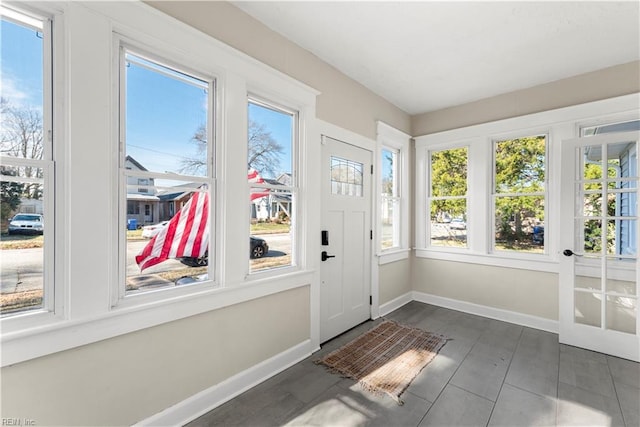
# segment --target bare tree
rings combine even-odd
[[[3,97],[0,101],[0,153],[5,156],[28,159],[42,159],[44,152],[44,132],[42,115],[38,110],[30,106],[15,106]],[[30,178],[42,178],[43,173],[41,168],[28,166],[15,167],[15,175]],[[24,184],[23,196],[37,199],[41,197],[41,184]]]
[[[248,155],[247,166],[249,169],[253,168],[263,175],[274,175],[280,165],[280,155],[283,151],[282,145],[276,141],[264,125],[250,120],[248,128]],[[192,138],[197,145],[197,152],[195,157],[183,159],[182,163],[181,172],[198,173],[206,170],[207,136],[205,125],[203,124],[197,129]]]

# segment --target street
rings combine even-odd
[[[2,250],[0,254],[1,283],[0,287],[3,294],[42,288],[43,256],[42,248],[24,249]],[[255,235],[267,241],[270,249],[267,257],[276,257],[291,253],[291,238],[289,233]],[[148,244],[149,240],[133,240],[127,242],[126,261],[126,273],[128,277],[140,275],[140,271],[134,257]],[[144,271],[144,275],[147,276],[180,268],[187,267],[176,260],[170,259]]]

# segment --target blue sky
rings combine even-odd
[[[32,29],[21,26],[2,20],[0,31],[0,46],[1,52],[0,69],[2,97],[8,99],[15,106],[25,106],[29,105],[41,110],[43,93],[42,76],[42,43],[41,34]]]
[[[183,165],[182,160],[198,156],[197,144],[191,140],[198,127],[205,123],[207,112],[207,83],[177,73],[167,75],[147,68],[143,60],[141,63],[130,63],[127,67],[127,90],[126,131],[127,153],[150,171],[179,173]],[[33,29],[12,23],[3,19],[0,31],[1,42],[0,74],[2,81],[2,97],[7,98],[14,106],[31,106],[41,110],[43,89],[42,82],[42,35]],[[291,172],[291,159],[292,116],[251,104],[248,109],[251,119],[264,124],[271,134],[284,148],[279,172]]]

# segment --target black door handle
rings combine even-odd
[[[566,249],[563,251],[563,255],[568,257],[571,256],[575,255],[576,256],[583,256],[580,254],[575,253],[570,249]]]
[[[324,261],[325,261],[330,258],[335,258],[335,256],[333,255],[329,255],[328,256],[327,251],[322,251],[321,256],[321,260]]]

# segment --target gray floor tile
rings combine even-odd
[[[515,351],[520,339],[522,333],[523,327],[495,320],[490,320],[487,327],[479,338],[478,342],[491,346],[499,347],[511,351]]]
[[[557,426],[624,426],[622,415],[618,401],[614,398],[608,397],[566,384],[560,383],[558,391],[558,411]]]
[[[624,420],[627,427],[633,427],[640,426],[640,389],[629,386],[623,383],[616,383],[616,389],[618,400],[619,400]]]
[[[282,425],[289,426],[360,426],[365,425],[373,420],[377,415],[374,407],[370,405],[370,401],[360,394],[349,391],[337,386],[333,386],[327,390],[313,401],[294,414]]]
[[[635,362],[611,356],[607,356],[607,362],[609,365],[611,374],[615,383],[622,383],[635,388],[640,388],[640,364]]]
[[[517,351],[523,355],[529,355],[544,360],[557,361],[559,357],[560,347],[558,340],[558,335],[549,332],[531,329],[532,328],[524,328],[519,342]]]
[[[434,402],[447,384],[473,346],[474,342],[467,340],[456,339],[448,341],[438,354],[418,375],[408,387],[407,391],[425,399],[430,402]]]
[[[503,426],[507,427],[528,426],[554,426],[556,423],[557,399],[542,396],[505,384],[500,393],[489,422],[489,426]]]
[[[615,397],[615,392],[612,379],[606,359],[603,355],[597,353],[571,347],[566,350],[567,346],[562,346],[560,354],[559,381],[582,389],[608,397]]]
[[[493,402],[454,386],[448,385],[432,406],[420,424],[420,427],[431,426],[485,426],[490,418]]]
[[[463,389],[493,401],[496,400],[506,374],[512,354],[512,352],[506,350],[485,345],[480,343],[476,343],[460,366],[451,380],[451,384],[455,385]]]
[[[362,324],[323,345],[320,351],[190,423],[188,427],[221,426],[362,426],[471,425],[475,426],[494,425],[593,425],[638,427],[640,423],[640,364],[586,350],[559,344],[558,335],[416,302],[412,302],[390,314],[388,318],[452,338],[416,378],[402,396],[405,405],[400,405],[388,396],[374,395],[361,389],[355,382],[331,373],[323,366],[316,365],[314,361],[345,344],[382,322],[382,318]]]
[[[540,358],[526,350],[521,351],[519,347],[513,357],[504,382],[509,384],[540,395],[553,397],[557,396],[559,361],[559,353],[554,360]]]

